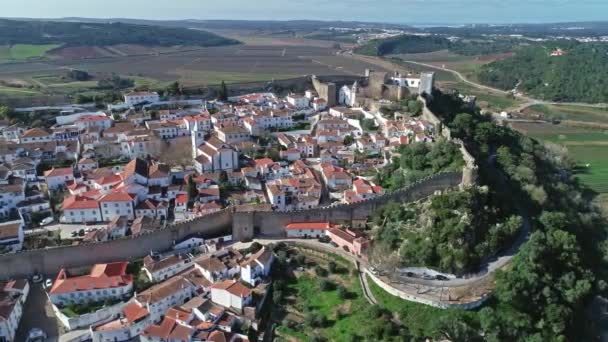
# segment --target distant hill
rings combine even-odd
[[[27,44],[64,44],[68,46],[106,46],[120,44],[135,44],[149,46],[169,46],[180,45],[205,46],[218,46],[238,44],[236,40],[224,38],[216,34],[200,30],[194,30],[185,28],[119,23],[88,23],[67,21],[63,22],[32,20],[16,20],[0,19],[0,45]]]
[[[195,19],[175,20],[155,20],[123,18],[111,18],[105,19],[77,17],[68,17],[64,18],[51,19],[55,22],[72,22],[95,23],[122,23],[140,25],[205,29],[260,30],[270,31],[291,30],[316,30],[320,28],[337,27],[354,29],[358,28],[393,29],[407,29],[413,31],[420,31],[411,26],[403,24],[380,23],[351,21],[332,21],[310,20],[202,20]],[[28,19],[22,20],[37,21],[41,19]]]
[[[605,83],[608,78],[608,44],[598,43],[585,43],[564,42],[560,43],[547,43],[544,47],[538,46],[521,49],[513,57],[493,62],[483,66],[478,73],[478,80],[487,85],[507,90],[513,89],[517,85],[519,90],[538,98],[555,101],[570,102],[608,102],[608,88]],[[549,56],[555,48],[561,48],[565,53],[561,56]]]
[[[405,54],[426,53],[443,50],[450,50],[451,52],[463,55],[481,55],[510,52],[514,50],[521,42],[520,40],[508,38],[479,38],[472,40],[462,40],[452,41],[442,36],[436,35],[423,36],[413,35],[403,35],[389,38],[372,40],[357,48],[355,52],[360,54],[374,56],[381,56],[395,54]]]

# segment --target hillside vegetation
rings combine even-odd
[[[108,24],[96,23],[63,22],[41,21],[24,21],[0,19],[0,45],[29,44],[37,45],[56,44],[64,44],[70,46],[81,46],[85,45],[98,46],[104,46],[120,44],[137,44],[149,46],[169,46],[182,45],[205,46],[217,46],[237,44],[236,40],[228,39],[212,33],[200,30],[194,30],[183,28],[176,28],[115,23]]]
[[[521,42],[516,39],[499,38],[491,39],[483,38],[452,41],[441,36],[427,36],[404,35],[385,39],[372,40],[354,50],[356,53],[365,55],[376,56],[382,56],[396,54],[405,54],[428,53],[447,49],[453,53],[470,56],[510,52],[519,46]]]
[[[477,322],[466,322],[454,317],[452,322],[446,322],[444,337],[457,341],[548,341],[593,340],[593,319],[585,314],[585,309],[596,295],[605,295],[608,288],[605,271],[608,261],[607,222],[585,194],[588,189],[573,178],[575,164],[562,150],[546,146],[507,127],[499,126],[477,112],[465,112],[457,94],[443,94],[436,92],[429,107],[451,128],[453,136],[462,139],[479,164],[480,182],[496,192],[504,192],[504,196],[519,206],[519,210],[530,217],[532,232],[528,241],[513,259],[509,268],[497,272],[495,300],[479,311]]]
[[[396,258],[400,266],[425,266],[452,273],[461,273],[472,270],[480,264],[483,259],[493,255],[510,244],[522,225],[521,217],[511,214],[513,211],[507,198],[501,198],[497,193],[491,193],[487,187],[456,190],[433,196],[425,201],[406,204],[391,203],[377,211],[374,218],[374,223],[377,228],[374,232],[375,249],[379,249],[382,259],[392,256]]]
[[[608,88],[605,83],[608,76],[608,44],[570,43],[561,47],[566,53],[562,56],[550,56],[550,52],[558,46],[536,47],[531,47],[519,50],[513,57],[496,61],[481,67],[478,77],[481,82],[490,86],[507,90],[514,89],[517,85],[519,90],[538,98],[555,101],[574,102],[608,102]]]

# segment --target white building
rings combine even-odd
[[[150,280],[156,283],[157,282],[163,281],[185,270],[193,265],[191,257],[180,255],[171,255],[163,258],[157,258],[150,256],[146,256],[144,259],[144,265],[143,269]]]
[[[96,200],[76,195],[68,197],[64,200],[62,208],[63,210],[63,215],[60,220],[63,223],[91,223],[103,221],[99,204]]]
[[[289,238],[319,238],[328,234],[326,232],[335,226],[328,222],[302,222],[300,223],[291,223],[286,225],[285,228],[286,236]]]
[[[309,107],[310,105],[310,99],[304,96],[300,95],[291,94],[286,97],[287,102],[293,106],[297,109],[304,109]]]
[[[40,128],[32,128],[27,130],[21,135],[19,140],[21,144],[36,143],[42,143],[54,141],[53,134],[44,129]]]
[[[61,189],[66,187],[66,183],[73,182],[75,178],[73,169],[70,167],[65,168],[53,168],[50,170],[44,172],[44,175],[48,189],[53,190]]]
[[[263,280],[262,279],[268,276],[271,270],[272,263],[274,259],[273,253],[265,247],[262,247],[259,251],[251,256],[241,264],[241,280],[254,287]]]
[[[98,264],[93,267],[88,275],[69,277],[65,269],[61,270],[48,293],[51,302],[55,305],[63,306],[72,303],[78,303],[80,304],[102,302],[110,299],[115,300],[125,299],[131,295],[133,288],[133,281],[132,276],[126,273],[128,262],[117,262],[106,264]]]
[[[112,192],[102,197],[99,201],[102,216],[104,221],[110,221],[117,217],[124,216],[130,219],[135,218],[135,200],[134,196],[123,192]]]
[[[196,148],[196,154],[194,163],[197,172],[202,173],[222,171],[233,171],[238,168],[238,153],[229,145],[214,137],[213,137]],[[193,134],[193,144],[196,144],[197,139],[195,139]]]
[[[195,293],[196,288],[192,283],[182,276],[175,276],[163,282],[156,285],[137,295],[135,299],[137,303],[146,308],[150,314],[151,320],[155,322],[159,321],[168,309],[174,306],[183,304],[190,300]]]
[[[124,95],[124,101],[128,106],[132,106],[146,102],[150,103],[154,103],[159,102],[160,98],[157,92],[132,92]]]
[[[137,337],[149,325],[153,323],[146,307],[134,301],[133,301],[124,306],[122,314],[118,319],[91,326],[90,329],[91,338],[93,342],[104,342],[125,341],[129,341]]]
[[[234,280],[225,280],[211,286],[211,300],[216,303],[225,307],[234,309],[241,312],[243,308],[252,302],[252,291],[244,285]]]
[[[0,312],[2,313],[0,316],[0,341],[15,341],[15,337],[23,312],[23,306],[29,293],[29,285],[27,280],[12,280],[6,284],[0,293]]]

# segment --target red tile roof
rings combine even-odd
[[[217,283],[211,286],[212,288],[217,289],[224,290],[235,296],[243,298],[244,297],[248,297],[251,295],[252,291],[248,288],[239,282],[235,280],[224,280],[223,282]]]
[[[327,230],[331,229],[334,225],[333,225],[329,222],[302,222],[298,223],[291,223],[286,225],[285,228],[287,230]]]
[[[56,177],[73,176],[74,173],[72,168],[70,167],[66,167],[68,168],[53,168],[44,172],[44,176],[47,177]]]
[[[183,204],[188,202],[188,196],[185,194],[179,194],[176,196],[176,200],[175,200],[177,204]]]
[[[126,273],[128,262],[118,262],[106,264],[98,264],[93,267],[89,275],[74,277],[68,277],[66,270],[62,269],[59,273],[49,293],[54,294],[70,293],[71,292],[113,288],[118,287],[123,287],[133,283],[132,276]]]
[[[102,197],[99,201],[102,202],[131,202],[134,200],[133,199],[132,195],[122,192],[112,192]]]
[[[100,207],[97,201],[83,196],[75,196],[71,196],[64,199],[62,209],[65,210],[90,209],[96,209]]]
[[[137,303],[132,302],[123,307],[123,313],[125,317],[128,321],[132,323],[137,321],[143,318],[149,314],[148,310],[144,307],[137,304]]]

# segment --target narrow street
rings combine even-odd
[[[25,341],[30,330],[34,328],[38,328],[43,330],[47,334],[47,338],[46,342],[55,342],[59,340],[59,336],[64,333],[50,306],[47,296],[41,284],[36,284],[30,283],[31,287],[29,295],[23,308],[23,315],[17,331],[15,341]]]

